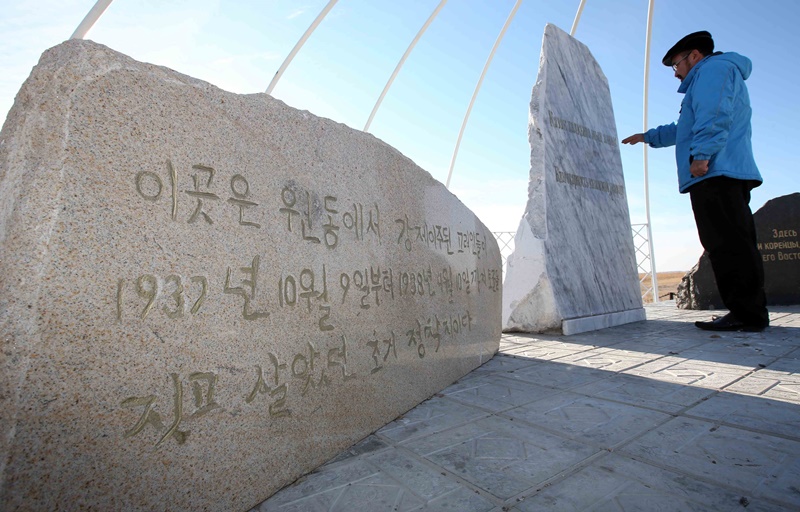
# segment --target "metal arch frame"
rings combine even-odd
[[[300,39],[293,48],[280,67],[265,91],[266,94],[270,94],[293,59],[314,31],[334,6],[338,0],[330,0],[328,3],[318,15]]]
[[[84,39],[88,32],[102,15],[112,2],[114,0],[98,0],[90,10],[71,36],[70,39]]]
[[[445,186],[449,189],[454,166],[458,153],[461,141],[472,109],[487,71],[492,61],[497,48],[502,40],[508,27],[513,19],[523,0],[517,0],[497,38],[488,57],[480,77],[477,83],[467,110],[460,130],[451,161],[449,170]]]
[[[646,217],[651,268],[651,280],[653,291],[653,300],[655,304],[659,301],[658,284],[657,277],[655,256],[652,233],[652,227],[650,213],[649,188],[648,159],[648,144],[643,144],[643,156]],[[649,0],[645,50],[643,106],[643,131],[648,130],[648,102],[650,55],[650,48],[652,25],[652,21],[654,6],[654,0]]]
[[[442,0],[421,28],[410,44],[406,51],[399,61],[394,71],[387,82],[376,103],[364,127],[363,131],[368,132],[371,124],[384,98],[407,58],[431,23],[437,16],[448,0]]]
[[[306,31],[286,58],[268,86],[266,93],[270,94],[276,85],[288,66],[307,40],[337,2],[339,0],[330,0]],[[76,29],[69,39],[83,39],[86,35],[112,2],[114,0],[98,0]]]
[[[574,37],[584,8],[585,6],[586,0],[581,0],[575,17],[573,23],[570,33],[570,35]]]

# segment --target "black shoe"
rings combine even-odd
[[[716,317],[710,322],[703,322],[699,321],[695,322],[695,326],[703,330],[718,331],[733,331],[762,332],[768,325],[768,323],[762,324],[748,324],[737,319],[731,312],[722,317]]]

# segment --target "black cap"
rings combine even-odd
[[[672,47],[662,59],[662,63],[666,66],[671,66],[673,58],[678,54],[686,51],[690,51],[696,49],[704,54],[709,54],[713,52],[714,48],[714,43],[711,34],[706,31],[698,31],[685,36]]]

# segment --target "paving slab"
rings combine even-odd
[[[536,512],[556,510],[580,511],[585,510],[653,511],[708,511],[741,510],[742,495],[724,488],[691,478],[686,475],[616,455],[610,454],[545,490],[519,502],[514,509],[523,512]]]
[[[767,497],[800,508],[800,493],[796,487],[800,479],[800,441],[791,440],[689,418],[676,418],[654,431],[651,432],[623,448],[620,452],[660,465],[695,476],[700,479],[743,490],[750,495]]]
[[[570,336],[520,334],[504,335],[495,358],[256,507],[253,511],[476,511],[499,512],[633,510],[775,512],[800,510],[800,354],[800,306],[772,308],[771,327],[762,333],[711,333],[696,329],[692,322],[725,312],[679,310],[670,302],[647,307],[648,321]]]
[[[670,356],[627,370],[625,373],[655,380],[710,389],[720,389],[742,378],[751,372],[753,368],[748,366],[728,365],[700,360],[693,360],[678,356]]]
[[[414,438],[433,434],[489,415],[487,411],[442,398],[438,395],[421,404],[379,430],[376,432],[380,437],[395,442],[400,442]]]
[[[503,353],[533,360],[552,360],[583,353],[590,351],[593,347],[563,343],[548,343],[544,345],[527,344],[509,349]]]
[[[557,432],[576,440],[593,443],[607,449],[611,449],[668,420],[671,415],[655,411],[569,392],[565,392],[506,412],[509,417],[553,432]]]
[[[778,400],[785,400],[791,402],[795,402],[800,399],[800,374],[775,370],[769,369],[755,372],[728,387],[728,391],[732,391],[761,396]]]
[[[303,481],[295,484],[290,492],[284,492],[253,510],[263,511],[300,512],[370,510],[479,512],[491,510],[494,506],[492,502],[444,477],[434,469],[406,456],[393,448],[364,459],[357,459],[341,464],[327,466]],[[348,475],[351,481],[345,481],[338,475]]]
[[[605,371],[555,362],[539,362],[541,363],[508,373],[504,377],[514,379],[560,390],[567,390],[608,378],[613,374]]]
[[[477,378],[465,380],[446,389],[443,394],[453,400],[484,409],[496,413],[536,401],[559,392],[558,390],[530,383],[517,381],[493,374]]]
[[[686,411],[685,415],[741,428],[790,438],[800,441],[800,406],[796,403],[769,399],[765,399],[761,396],[744,396],[726,391],[722,393],[717,393]],[[735,385],[727,389],[734,389]]]
[[[770,369],[797,374],[800,367],[797,362],[800,362],[800,348],[796,348],[795,350],[770,365]]]
[[[408,448],[422,455],[435,464],[499,498],[507,499],[543,483],[555,475],[565,471],[600,452],[597,448],[552,434],[509,419],[494,416],[477,421],[472,425],[441,433],[431,437],[403,444]]]
[[[675,414],[700,401],[713,395],[715,391],[703,388],[686,386],[639,377],[621,374],[611,378],[577,387],[571,390],[576,393],[584,394],[598,398],[620,402],[641,407],[651,408],[671,414]]]
[[[710,343],[681,350],[678,355],[685,358],[698,361],[702,360],[712,362],[730,364],[755,368],[767,366],[792,351],[792,347],[781,341],[771,343],[766,340],[755,340],[751,338],[743,339],[719,340],[723,343]]]
[[[659,356],[641,352],[611,348],[598,348],[572,355],[559,358],[557,362],[604,370],[608,372],[616,372],[636,367],[658,358]]]
[[[636,339],[630,338],[621,341],[613,346],[618,349],[636,351],[645,353],[661,355],[661,356],[678,354],[682,351],[696,347],[705,343],[704,341],[699,341],[695,339],[682,339],[679,334],[675,335],[666,334],[659,337],[650,337]]]
[[[772,307],[773,311],[770,312],[770,321],[772,326],[793,327],[800,327],[800,319],[796,314],[794,307]]]
[[[467,376],[461,379],[462,381],[469,376],[473,376],[482,375],[486,373],[506,373],[516,371],[522,369],[532,367],[540,362],[527,358],[509,357],[507,353],[501,352],[484,364],[474,370]]]

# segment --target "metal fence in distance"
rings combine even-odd
[[[657,302],[656,294],[657,292],[657,281],[654,275],[655,270],[650,252],[650,246],[648,235],[648,224],[631,224],[632,233],[637,264],[637,270],[639,278],[643,302]]]
[[[514,250],[514,242],[515,232],[492,232],[498,244],[500,250],[502,263],[502,270],[503,278],[505,275],[507,258]]]

